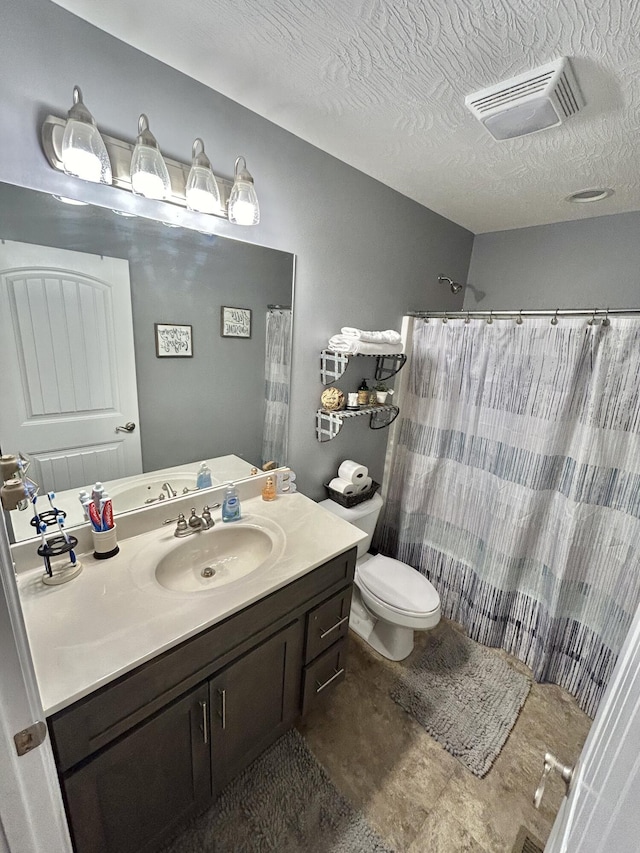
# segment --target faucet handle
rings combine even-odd
[[[211,515],[211,509],[208,505],[204,505],[202,513],[202,519],[205,525],[208,529],[216,525]]]
[[[185,532],[188,531],[188,526],[187,522],[183,513],[180,513],[177,518],[173,519],[166,519],[162,524],[168,524],[172,523],[177,522],[176,529],[174,533],[175,536],[179,536],[184,535]]]

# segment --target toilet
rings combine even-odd
[[[372,498],[352,508],[346,508],[330,499],[319,502],[321,506],[365,532],[368,537],[358,545],[353,594],[349,622],[349,627],[385,658],[397,661],[406,658],[414,648],[414,631],[424,631],[435,627],[440,620],[441,612],[439,593],[426,578],[413,568],[397,560],[381,555],[370,555],[368,551],[383,503],[382,498],[376,493]]]

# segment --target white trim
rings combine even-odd
[[[17,755],[13,735],[39,720],[44,720],[44,714],[38,691],[19,599],[5,524],[3,516],[0,522],[0,647],[2,651],[0,674],[0,853],[71,853],[71,847],[54,760],[49,739],[37,748],[21,757]]]

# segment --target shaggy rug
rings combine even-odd
[[[351,806],[332,784],[327,774],[308,749],[303,738],[295,729],[283,736],[260,756],[236,779],[227,786],[210,809],[195,820],[163,849],[162,853],[280,853],[394,853],[368,825],[363,816]]]
[[[504,744],[529,693],[531,682],[527,677],[514,669],[493,650],[474,642],[442,621],[439,626],[428,634],[427,645],[421,657],[406,668],[391,691],[391,697],[412,716],[446,749],[479,778],[488,772]]]

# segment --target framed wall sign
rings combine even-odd
[[[221,336],[226,337],[230,337],[251,338],[251,309],[222,306],[221,309]]]
[[[168,324],[154,323],[155,330],[156,356],[160,358],[167,357],[193,357],[192,325],[186,325]]]

